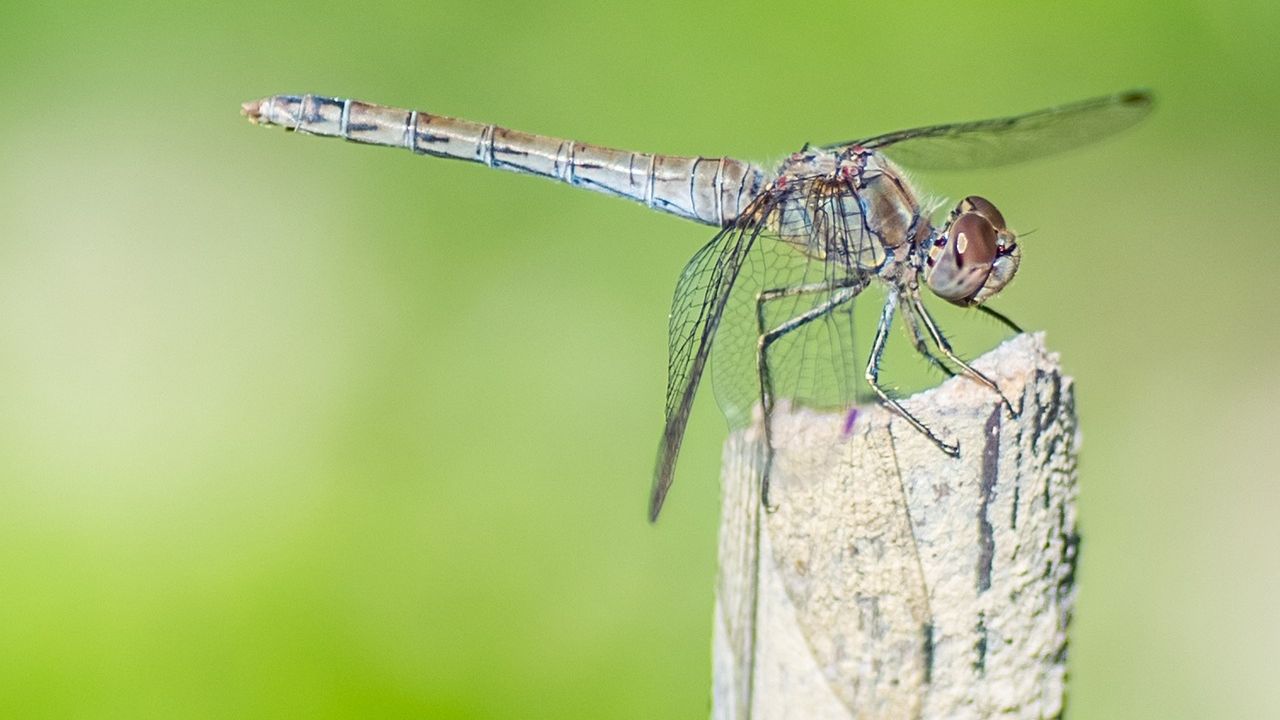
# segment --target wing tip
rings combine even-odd
[[[651,501],[648,511],[647,517],[650,524],[656,524],[658,518],[662,507],[662,501]]]
[[[1154,106],[1155,100],[1153,92],[1146,88],[1136,88],[1120,93],[1118,97],[1120,103],[1129,106],[1137,108],[1149,108]]]
[[[651,492],[648,510],[648,519],[651,524],[656,523],[664,504],[667,493],[671,485],[671,478],[670,474],[660,474],[655,475],[654,482]]]

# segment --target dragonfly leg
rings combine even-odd
[[[1023,329],[1012,320],[1003,314],[983,304],[975,306],[977,310],[992,317],[1014,332],[1020,334],[1024,332]]]
[[[905,315],[906,324],[912,336],[913,344],[918,353],[922,355],[929,363],[949,377],[953,377],[955,373],[939,358],[930,350],[924,335],[920,327],[919,321],[915,314],[908,311]]]
[[[969,365],[956,355],[933,319],[928,313],[920,297],[916,296],[911,299],[911,306],[908,311],[917,314],[932,338],[935,344],[948,358],[962,369],[968,376],[991,389],[998,395],[1012,417],[1016,418],[1020,414],[1014,407],[995,382]]]
[[[898,300],[897,293],[891,291],[886,297],[870,356],[866,367],[865,376],[868,383],[884,403],[896,412],[917,430],[929,439],[944,452],[954,457],[959,457],[959,444],[949,444],[941,440],[927,427],[902,406],[897,400],[889,396],[881,387],[878,380],[879,367],[888,337]]]
[[[761,501],[767,510],[772,508],[768,501],[769,479],[773,456],[771,420],[774,403],[772,382],[767,360],[768,350],[772,344],[789,333],[827,315],[838,306],[853,299],[868,285],[865,279],[852,277],[840,280],[763,290],[756,297],[756,314],[758,338],[757,353],[757,367],[763,416],[763,427],[765,439],[765,457],[761,477]],[[766,329],[765,306],[768,302],[784,298],[813,293],[833,293],[831,297],[803,313],[787,320],[772,329]]]

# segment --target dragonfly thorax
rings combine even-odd
[[[861,150],[856,152],[808,151],[793,155],[783,164],[771,188],[777,204],[769,216],[770,229],[783,241],[811,257],[844,266],[851,271],[885,273],[909,257],[911,248],[929,238],[930,226],[916,192],[899,168],[874,151]]]

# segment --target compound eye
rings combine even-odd
[[[955,304],[968,305],[977,293],[983,288],[998,253],[998,233],[988,218],[977,212],[965,212],[953,221],[948,228],[943,242],[940,247],[933,248],[926,271],[926,282],[934,293]]]
[[[1007,230],[1005,220],[1000,212],[991,202],[980,196],[970,196],[961,201],[956,210],[956,215],[961,215],[967,213],[975,213],[987,219],[994,228],[999,232]]]

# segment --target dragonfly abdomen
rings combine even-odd
[[[244,104],[244,112],[255,122],[277,125],[304,133],[341,138],[358,143],[402,147],[416,153],[480,163],[491,167],[546,177],[580,187],[641,202],[654,209],[710,225],[729,226],[762,188],[765,174],[756,166],[733,158],[687,157],[631,152],[507,129],[499,126],[353,100],[313,95],[279,95]]]

